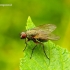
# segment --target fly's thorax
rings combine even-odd
[[[37,34],[37,31],[35,30],[28,30],[27,32],[26,30],[27,38],[31,38]]]

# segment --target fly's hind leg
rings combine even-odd
[[[44,44],[40,42],[35,39],[32,40],[36,43],[36,45],[32,50],[31,57],[30,58],[31,60],[32,56],[34,50],[37,45],[37,44],[41,44],[43,46],[43,50],[46,57],[47,58],[49,59],[45,51]]]
[[[43,50],[46,57],[47,58],[49,59],[45,51],[44,45],[45,44],[41,43],[43,46]]]
[[[49,59],[45,51],[44,44],[36,40],[35,41],[35,42],[41,44],[43,46],[43,50],[46,57],[47,58]]]

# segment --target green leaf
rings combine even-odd
[[[70,53],[65,49],[59,46],[54,44],[54,43],[50,41],[43,43],[45,48],[46,53],[49,58],[50,59],[46,58],[46,57],[43,51],[43,49],[42,45],[38,44],[36,48],[35,47],[31,60],[30,58],[32,50],[32,49],[35,45],[36,44],[32,41],[30,41],[29,40],[28,45],[25,51],[24,52],[24,56],[25,57],[21,58],[20,63],[20,70],[70,70]],[[31,24],[34,25],[35,28],[35,26],[31,20],[30,18],[30,26],[28,22],[27,25],[28,25],[26,29],[28,30],[30,28],[33,28],[33,26],[31,27]]]
[[[27,30],[34,28],[35,26],[32,21],[30,17],[30,15],[27,20],[27,24],[26,29]]]

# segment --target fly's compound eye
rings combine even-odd
[[[22,40],[23,39],[26,38],[26,33],[24,32],[22,32],[20,36]]]

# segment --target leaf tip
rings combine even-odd
[[[27,21],[26,25],[27,23],[26,30],[27,30],[31,29],[35,27],[34,23],[32,21],[30,16],[29,15]]]

